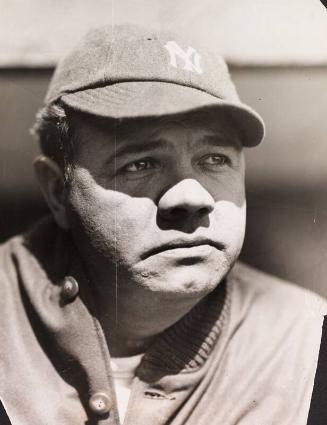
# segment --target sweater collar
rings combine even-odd
[[[228,320],[231,301],[231,296],[229,286],[225,280],[210,294],[199,303],[187,314],[176,323],[160,335],[146,353],[143,362],[147,363],[156,369],[164,370],[169,373],[187,372],[196,371],[206,362],[215,346],[224,327]]]

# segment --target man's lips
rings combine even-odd
[[[141,257],[143,260],[151,256],[162,253],[173,253],[183,249],[187,252],[188,247],[191,255],[191,251],[196,251],[192,248],[200,247],[199,248],[206,246],[210,246],[215,248],[220,251],[223,251],[225,248],[223,244],[218,242],[213,241],[209,239],[200,239],[198,240],[188,240],[190,241],[182,240],[175,240],[161,245],[153,248],[144,253]]]

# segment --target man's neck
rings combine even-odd
[[[147,349],[162,332],[176,323],[196,305],[199,300],[194,300],[182,303],[167,302],[157,299],[150,301],[151,296],[143,298],[141,302],[134,302],[132,307],[127,298],[123,295],[118,295],[118,299],[117,303],[109,296],[102,296],[101,300],[97,300],[98,305],[101,303],[99,319],[104,330],[108,343],[111,355],[115,357],[124,357],[144,353]]]
[[[92,278],[90,280],[93,287],[93,292],[95,299],[97,315],[105,333],[107,339],[110,352],[113,357],[124,357],[144,353],[157,337],[166,329],[172,326],[186,314],[199,302],[201,298],[183,298],[168,296],[138,287],[135,284],[119,279],[119,285],[112,285],[112,279],[109,280],[98,272],[94,274],[89,269],[89,275],[98,277],[95,283]]]

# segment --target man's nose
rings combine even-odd
[[[207,190],[197,181],[193,179],[184,179],[169,189],[161,198],[158,205],[159,214],[163,219],[170,220],[177,220],[186,218],[190,216],[204,216],[209,214],[214,208],[215,203],[213,198]]]

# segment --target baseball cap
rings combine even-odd
[[[46,104],[59,101],[76,110],[98,116],[117,119],[160,116],[191,112],[200,109],[222,109],[228,113],[241,132],[243,146],[254,146],[260,143],[264,136],[264,123],[259,114],[246,104],[242,103],[232,82],[225,61],[219,54],[171,32],[158,31],[133,25],[111,26],[107,25],[90,31],[72,51],[59,62],[49,87],[45,100]]]

